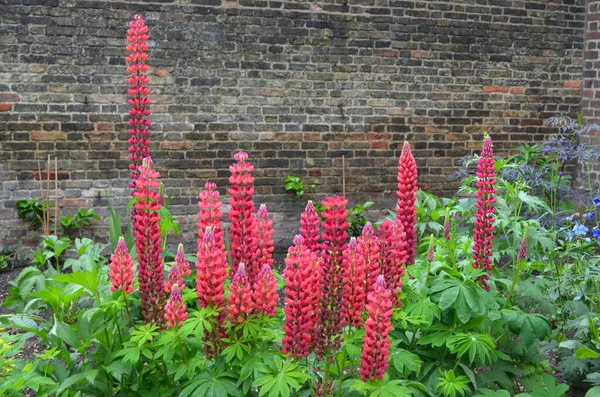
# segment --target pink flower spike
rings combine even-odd
[[[345,320],[350,326],[359,327],[362,325],[362,313],[365,309],[366,291],[366,271],[364,259],[358,249],[358,245],[356,239],[352,237],[344,253],[344,266],[345,271],[344,288],[344,301],[348,303],[345,315]]]
[[[247,267],[248,278],[251,283],[255,283],[259,273],[264,265],[272,266],[274,262],[273,257],[274,246],[273,235],[273,221],[269,217],[266,206],[262,204],[253,221],[252,239],[250,244],[251,252],[249,264]]]
[[[309,201],[306,206],[305,211],[301,215],[301,222],[300,232],[304,239],[306,245],[311,251],[316,252],[320,251],[320,246],[319,242],[320,238],[320,223],[318,215],[315,210],[313,202]]]
[[[189,264],[186,259],[183,244],[179,243],[175,261],[177,264],[182,277],[190,276],[192,273]]]
[[[258,313],[263,313],[270,317],[274,317],[276,310],[276,305],[278,300],[277,289],[277,281],[274,276],[272,268],[268,264],[264,264],[261,271],[258,275],[252,289],[252,300],[254,304],[255,311]]]
[[[233,324],[241,324],[253,311],[254,305],[252,299],[251,289],[246,272],[244,263],[240,263],[237,271],[232,279],[230,287],[230,293],[228,297],[228,305],[227,309],[229,321]]]
[[[168,275],[168,279],[165,283],[164,289],[166,293],[170,293],[175,285],[181,292],[185,286],[180,270],[179,271],[179,266],[176,261],[172,266]]]
[[[174,285],[170,295],[170,297],[164,311],[165,312],[164,317],[167,322],[167,326],[169,329],[176,326],[181,327],[183,322],[188,319],[188,314],[186,310],[186,306],[182,303],[182,299],[180,291],[176,284]]]
[[[417,169],[415,160],[413,156],[408,142],[404,142],[403,147],[399,161],[398,172],[398,189],[397,193],[398,197],[397,217],[402,221],[403,229],[406,234],[407,249],[408,255],[407,266],[413,264],[416,256],[416,213]]]
[[[109,277],[112,285],[110,290],[114,292],[121,288],[126,294],[128,294],[134,291],[133,282],[134,275],[133,266],[133,261],[125,244],[123,237],[119,237],[118,243],[114,253],[111,258]]]

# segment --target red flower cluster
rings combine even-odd
[[[358,245],[356,239],[352,237],[344,253],[344,261],[343,268],[345,269],[344,288],[344,295],[343,299],[347,305],[344,321],[352,326],[359,327],[362,325],[362,313],[365,307],[366,293],[366,272],[364,259],[358,250]]]
[[[229,321],[233,324],[241,324],[253,311],[254,305],[252,299],[251,287],[249,283],[244,264],[240,263],[236,272],[232,279],[230,287],[230,293],[228,297],[228,305],[227,309]]]
[[[493,265],[491,258],[492,254],[492,241],[494,237],[494,231],[495,209],[494,205],[495,201],[495,168],[491,136],[488,136],[483,145],[483,149],[478,162],[477,180],[476,185],[478,189],[476,196],[478,200],[476,207],[474,235],[473,258],[474,260],[473,267],[491,270]],[[489,291],[489,273],[480,278],[480,282],[485,289]]]
[[[167,293],[171,292],[174,286],[178,287],[179,291],[182,291],[185,286],[179,267],[176,261],[172,266],[168,275],[168,279],[165,283],[164,288]]]
[[[219,198],[219,193],[216,189],[216,184],[212,182],[207,182],[205,185],[205,190],[200,193],[198,205],[199,209],[197,226],[198,228],[198,242],[203,241],[205,231],[209,226],[213,231],[214,236],[218,244],[222,244],[223,242],[224,231],[222,229],[222,218],[223,214],[221,210],[222,204]]]
[[[192,270],[190,268],[189,264],[186,259],[183,244],[179,243],[175,261],[178,266],[180,272],[183,278],[184,277],[189,276],[192,274]]]
[[[128,91],[130,98],[127,102],[131,105],[129,127],[129,158],[131,162],[129,166],[131,179],[130,187],[135,189],[135,181],[139,176],[138,168],[142,163],[143,159],[150,155],[149,139],[151,122],[146,118],[151,114],[149,109],[150,101],[148,97],[150,91],[148,87],[149,79],[145,74],[150,68],[145,62],[148,57],[147,51],[148,47],[148,28],[145,24],[142,16],[137,14],[129,24],[128,35],[126,48],[129,54],[126,59],[129,65],[127,69],[129,76],[127,82],[131,87]]]
[[[159,211],[161,207],[159,202],[158,183],[159,173],[152,169],[152,161],[151,157],[146,157],[142,165],[138,167],[139,175],[135,183],[134,198],[137,199],[135,204],[134,229],[138,265],[138,275],[142,312],[147,323],[155,323],[162,326],[164,320],[163,310],[165,300],[163,267],[161,243],[161,233],[159,225],[160,218]]]
[[[253,227],[251,243],[251,255],[247,270],[248,277],[251,283],[255,282],[259,274],[265,265],[272,267],[274,261],[272,254],[274,250],[273,231],[273,221],[269,217],[266,206],[262,203],[253,222]]]
[[[167,322],[167,327],[172,328],[176,326],[181,327],[182,323],[188,318],[188,314],[186,310],[186,306],[182,303],[182,299],[180,291],[177,285],[174,285],[169,299],[167,304],[165,308],[165,312],[164,317]]]
[[[300,233],[304,239],[306,245],[311,251],[316,252],[320,251],[320,246],[319,242],[320,238],[320,229],[319,225],[320,223],[317,212],[316,212],[312,201],[308,201],[305,210],[301,215],[301,222]]]
[[[407,265],[414,264],[416,253],[416,203],[417,181],[417,167],[408,142],[404,142],[403,147],[399,161],[398,172],[398,189],[397,193],[398,197],[397,217],[402,221],[403,229],[406,234],[407,249],[408,255]]]
[[[120,288],[127,294],[128,294],[134,291],[133,282],[134,275],[133,266],[133,261],[129,253],[123,237],[119,237],[118,243],[114,253],[111,257],[112,261],[109,266],[110,270],[109,274],[109,278],[112,285],[110,289],[114,292]]]
[[[250,173],[255,169],[250,163],[246,162],[248,155],[244,152],[239,152],[234,155],[234,158],[237,162],[230,166],[231,175],[228,180],[231,186],[227,191],[231,195],[230,204],[229,219],[231,223],[230,228],[230,241],[232,264],[232,272],[235,273],[240,262],[248,263],[251,255],[251,247],[253,217],[252,215],[255,209],[252,199],[254,192],[253,184],[254,179]]]
[[[409,256],[407,248],[406,234],[403,229],[403,224],[398,217],[393,221],[385,220],[380,226],[377,232],[380,243],[380,254],[379,258],[381,266],[380,269],[381,273],[384,277],[393,293],[392,300],[394,306],[398,305],[397,294],[401,291],[402,282],[401,280],[405,273],[404,268],[408,260]]]
[[[390,297],[393,293],[386,286],[383,276],[379,276],[372,290],[368,296],[368,302],[367,306],[368,318],[365,324],[365,334],[363,340],[361,366],[360,372],[362,381],[381,379],[388,367],[388,362],[390,354],[390,348],[391,342],[388,336],[392,329],[391,321],[392,313],[392,303]]]
[[[343,261],[343,253],[346,248],[346,242],[348,235],[346,231],[349,226],[347,219],[348,214],[346,210],[347,200],[340,196],[326,198],[321,204],[326,208],[322,215],[323,219],[322,225],[323,229],[322,238],[323,244],[322,261],[322,290],[319,311],[320,317],[318,335],[319,339],[316,354],[320,357],[330,351],[338,350],[341,340],[339,336],[342,332],[345,323],[344,319],[346,303],[344,299],[344,286],[343,281],[346,276]]]
[[[282,352],[293,357],[307,357],[317,341],[316,327],[319,319],[318,307],[321,293],[320,284],[320,266],[317,256],[305,244],[304,238],[300,235],[296,235],[293,241],[293,245],[288,250],[288,255],[285,261],[286,267],[283,274],[286,284],[284,291],[285,297],[285,322],[283,328],[286,335],[282,341]]]
[[[255,312],[260,313],[264,313],[268,316],[273,317],[276,311],[276,305],[278,300],[277,287],[277,281],[274,276],[272,268],[268,264],[264,264],[261,271],[258,274],[252,290],[252,299]]]
[[[368,294],[372,289],[375,282],[380,273],[380,263],[379,265],[380,251],[379,244],[376,237],[374,235],[374,231],[371,223],[367,222],[363,228],[361,237],[360,235],[357,240],[358,245],[357,250],[363,263],[365,271],[365,300],[363,304],[366,305],[366,299]]]

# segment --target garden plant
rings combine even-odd
[[[177,240],[177,225],[166,208],[168,201],[150,152],[150,104],[147,71],[148,28],[142,16],[136,15],[128,30],[129,142],[131,200],[127,224],[122,224],[112,206],[110,221],[111,244],[103,246],[88,240],[45,235],[33,265],[22,270],[3,305],[12,313],[0,317],[0,394],[4,396],[34,395],[39,396],[390,396],[485,396],[558,397],[577,389],[591,397],[600,395],[600,272],[598,250],[600,198],[591,191],[581,207],[561,195],[565,190],[564,166],[584,164],[597,155],[589,148],[579,148],[586,156],[557,158],[550,145],[561,144],[561,137],[547,143],[548,150],[522,147],[522,154],[506,159],[494,157],[492,136],[483,136],[473,176],[467,167],[458,197],[441,199],[417,189],[418,171],[409,142],[404,142],[397,168],[397,203],[386,219],[369,222],[363,207],[357,228],[351,228],[347,198],[340,196],[325,197],[320,203],[309,201],[298,219],[298,228],[283,264],[274,260],[273,224],[266,206],[255,204],[251,159],[245,151],[234,153],[226,196],[209,180],[198,196],[196,251],[186,253]],[[42,342],[45,350],[30,361],[19,357],[20,349],[32,338]],[[38,206],[31,206],[29,219],[36,222]],[[225,200],[230,204],[226,215],[222,210]]]

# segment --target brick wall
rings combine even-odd
[[[127,21],[136,13],[143,13],[150,28],[150,71],[153,107],[152,156],[172,197],[172,210],[183,223],[185,241],[193,241],[196,196],[208,177],[218,183],[223,193],[233,152],[246,149],[256,167],[257,203],[266,202],[280,227],[277,234],[281,243],[288,243],[304,203],[284,191],[283,180],[287,174],[298,174],[324,194],[341,192],[341,155],[346,159],[347,188],[351,202],[374,198],[381,209],[392,205],[397,160],[403,140],[410,140],[419,166],[421,187],[434,192],[453,191],[457,184],[449,179],[461,157],[479,149],[484,131],[491,131],[498,154],[505,154],[524,142],[540,142],[546,132],[541,120],[556,113],[577,113],[580,109],[585,17],[585,0],[455,0],[451,1],[347,0],[301,1],[221,0],[94,1],[76,0],[0,0],[0,245],[26,241],[37,234],[16,218],[15,201],[40,195],[36,176],[39,159],[58,156],[61,214],[81,206],[96,206],[104,221],[96,229],[98,235],[105,236],[107,196],[122,210],[127,200],[127,117],[124,48]]]
[[[587,8],[585,36],[584,66],[583,77],[582,108],[584,115],[589,122],[600,123],[600,46],[600,1],[588,1]],[[589,173],[590,183],[597,188],[600,181],[600,164],[596,162],[592,167],[592,172]],[[596,130],[590,130],[588,134],[582,139],[592,145],[600,146],[600,131]],[[586,187],[588,183],[585,179],[580,177],[580,181]]]

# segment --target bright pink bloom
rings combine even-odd
[[[495,209],[494,204],[496,201],[494,195],[496,191],[495,186],[495,168],[491,136],[488,136],[483,145],[483,149],[478,162],[477,180],[476,185],[478,189],[476,196],[478,199],[476,206],[477,210],[475,216],[473,255],[474,262],[473,267],[487,270],[491,270],[493,265],[492,258],[492,243],[494,236],[494,231]],[[489,281],[489,272],[478,280],[487,291],[490,288]]]
[[[176,326],[181,327],[182,323],[188,318],[188,314],[186,310],[186,306],[182,303],[182,299],[180,291],[177,285],[174,285],[171,292],[170,297],[167,304],[165,308],[165,312],[164,317],[168,322],[167,327],[172,328]]]
[[[402,222],[406,237],[408,257],[407,265],[414,264],[416,253],[416,209],[417,175],[417,167],[408,142],[404,142],[403,147],[399,161],[398,172],[398,189],[397,193],[398,197],[397,217],[399,217]]]
[[[135,189],[135,181],[139,176],[138,167],[142,165],[143,158],[150,156],[150,142],[149,138],[151,121],[146,118],[151,114],[149,109],[150,101],[148,97],[150,91],[148,87],[149,80],[145,73],[150,69],[145,62],[148,57],[148,28],[145,24],[144,19],[141,15],[137,14],[129,24],[127,40],[128,44],[126,48],[129,54],[126,59],[128,66],[127,71],[130,76],[127,81],[131,87],[128,91],[130,98],[128,102],[131,107],[129,126],[129,158],[131,162],[129,166],[131,180],[130,187]]]
[[[305,210],[301,215],[301,222],[300,233],[304,239],[306,245],[311,251],[316,252],[320,251],[320,246],[319,242],[320,238],[320,223],[318,215],[315,209],[312,201],[308,201]]]
[[[406,234],[403,229],[403,225],[398,217],[393,221],[385,220],[380,226],[377,232],[379,238],[380,254],[380,271],[393,293],[392,300],[396,308],[400,303],[397,299],[397,293],[401,292],[402,281],[401,280],[405,273],[404,268],[408,260],[409,254],[407,250]]]
[[[266,206],[262,203],[253,221],[252,240],[251,244],[252,250],[249,262],[247,268],[248,277],[251,283],[255,282],[258,275],[266,264],[271,268],[274,262],[272,254],[274,250],[273,232],[273,221],[269,217]]]
[[[119,237],[118,243],[114,253],[111,258],[109,277],[112,285],[110,289],[114,292],[120,288],[127,294],[128,294],[134,291],[133,282],[134,275],[133,266],[133,261],[129,253],[123,237]]]
[[[172,266],[168,275],[168,279],[165,283],[164,287],[166,293],[170,293],[175,285],[178,287],[179,291],[183,290],[185,286],[181,273],[179,269],[179,266],[176,261]]]
[[[383,276],[379,276],[372,291],[368,294],[368,302],[367,306],[368,318],[365,324],[365,333],[363,340],[361,366],[360,372],[362,381],[381,379],[388,367],[388,362],[390,354],[390,348],[391,342],[388,336],[392,329],[391,321],[392,313],[392,303],[390,297],[393,293],[386,286]]]
[[[192,270],[191,270],[188,262],[186,259],[183,244],[179,243],[175,261],[177,264],[182,277],[190,276],[192,274]]]
[[[346,242],[348,235],[346,231],[348,227],[346,206],[348,201],[340,196],[326,198],[321,204],[326,208],[322,215],[323,219],[322,225],[323,229],[322,238],[323,251],[322,256],[322,270],[321,299],[319,309],[320,317],[318,335],[319,339],[316,353],[318,357],[326,355],[328,351],[334,351],[339,349],[341,340],[340,335],[345,325],[344,317],[346,305],[344,298],[344,290],[343,281],[346,276],[343,264],[343,253],[346,248]]]
[[[214,358],[221,352],[222,348],[221,338],[226,337],[225,326],[225,281],[227,278],[227,253],[222,241],[218,241],[212,228],[209,226],[202,232],[203,238],[198,240],[198,259],[195,265],[197,270],[196,287],[198,302],[200,308],[210,307],[218,311],[218,315],[210,319],[213,330],[213,332],[204,332],[205,353],[208,358]]]
[[[358,237],[357,241],[358,243],[357,250],[360,255],[359,258],[363,261],[366,274],[365,275],[365,300],[364,304],[366,305],[366,299],[380,273],[380,265],[379,261],[380,255],[380,249],[378,241],[374,235],[374,231],[371,223],[367,222],[362,231],[362,235]]]
[[[233,324],[241,324],[251,313],[252,315],[254,305],[252,299],[251,287],[249,283],[244,264],[240,263],[236,272],[232,279],[230,287],[230,293],[228,297],[228,304],[227,308],[229,321]]]
[[[199,200],[198,205],[199,209],[197,226],[198,228],[198,241],[203,241],[205,231],[207,227],[210,227],[218,244],[223,243],[224,232],[222,229],[223,224],[222,219],[223,214],[221,210],[222,204],[219,198],[219,193],[216,189],[217,187],[215,183],[211,182],[206,182],[204,191],[199,194]]]
[[[344,263],[343,267],[345,270],[344,291],[344,299],[347,303],[344,321],[350,325],[356,327],[362,326],[362,313],[365,309],[366,291],[366,272],[364,259],[358,249],[358,245],[356,239],[352,237],[344,253]]]
[[[302,235],[296,235],[293,241],[293,245],[288,249],[288,255],[285,261],[286,267],[283,274],[286,284],[284,291],[285,296],[284,301],[285,322],[283,328],[286,335],[282,340],[282,352],[293,357],[305,357],[309,355],[312,349],[318,341],[317,334],[317,327],[319,315],[318,310],[321,292],[321,286],[320,279],[321,275],[319,261],[315,253],[306,246]]]
[[[248,263],[251,255],[252,226],[253,222],[252,212],[256,209],[252,200],[254,192],[253,184],[254,179],[250,173],[255,169],[250,163],[246,162],[248,155],[244,152],[239,152],[234,155],[234,158],[237,162],[230,166],[231,175],[228,180],[231,186],[228,191],[231,197],[230,202],[229,220],[231,222],[229,235],[232,261],[232,273],[236,272],[240,262]]]
[[[276,311],[276,305],[278,300],[277,287],[277,281],[274,276],[272,268],[268,264],[264,264],[261,271],[257,275],[256,281],[253,285],[252,292],[252,299],[256,313],[264,313],[268,316],[273,317]]]
[[[154,323],[162,326],[164,322],[164,316],[163,312],[165,299],[162,251],[161,247],[162,241],[159,224],[160,218],[159,211],[161,207],[159,202],[158,183],[159,173],[152,169],[152,161],[151,157],[145,157],[143,165],[138,168],[139,174],[135,184],[134,196],[135,200],[134,231],[138,265],[138,275],[142,312],[147,323]]]

